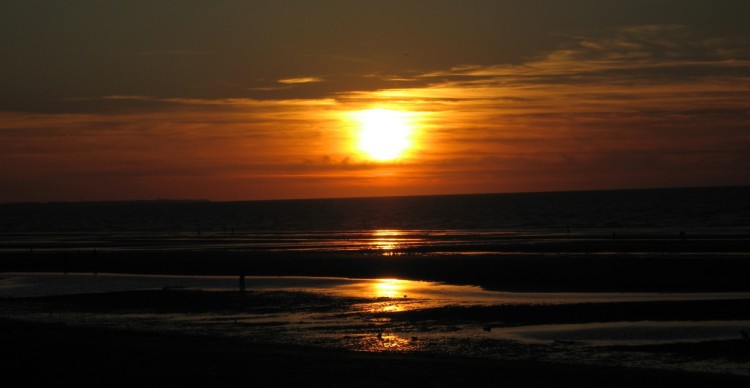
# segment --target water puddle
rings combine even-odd
[[[539,305],[543,308],[572,303],[749,299],[750,293],[519,293],[489,291],[477,287],[395,279],[357,279],[290,277],[246,277],[247,294],[219,292],[239,290],[237,277],[142,276],[101,274],[2,274],[0,278],[0,297],[9,298],[148,290],[155,290],[145,296],[135,293],[127,297],[164,299],[149,310],[117,310],[108,304],[100,311],[89,310],[85,301],[70,309],[48,307],[44,310],[4,311],[0,315],[16,318],[79,324],[243,337],[261,341],[331,347],[370,352],[412,352],[417,351],[510,359],[527,359],[572,362],[607,362],[637,365],[644,360],[643,354],[632,355],[605,350],[607,345],[637,345],[739,339],[741,330],[750,331],[750,320],[599,322],[568,324],[532,324],[511,326],[507,323],[488,323],[481,314],[477,316],[469,314],[479,306],[480,313],[490,314],[497,305]],[[750,372],[733,364],[712,361],[712,366],[690,366],[741,373]],[[649,355],[647,367],[669,367],[675,359]],[[181,303],[178,309],[169,304],[175,301]]]
[[[529,343],[577,343],[596,346],[609,345],[640,345],[665,343],[739,339],[741,330],[750,330],[750,321],[642,321],[638,322],[614,322],[571,324],[539,325],[499,328],[492,328],[491,332],[493,337]]]

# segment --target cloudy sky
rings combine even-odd
[[[155,199],[159,198],[228,200],[736,185],[750,185],[750,1],[632,0],[362,0],[358,1],[28,0],[4,0],[0,8],[0,201]],[[361,150],[363,124],[357,113],[376,109],[407,117],[409,147],[390,160],[380,160]]]

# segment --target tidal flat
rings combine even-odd
[[[341,359],[365,362],[376,354],[375,362],[421,363],[436,358],[455,367],[464,363],[512,369],[513,373],[530,368],[561,370],[582,368],[587,377],[568,375],[566,379],[588,380],[594,368],[612,368],[611,373],[655,374],[696,384],[700,382],[747,383],[750,379],[750,342],[741,336],[750,326],[750,296],[745,293],[594,293],[496,292],[476,287],[394,279],[366,279],[287,277],[247,277],[245,292],[237,291],[237,277],[138,276],[107,274],[5,274],[0,281],[0,309],[4,324],[14,327],[14,340],[54,331],[106,334],[105,338],[148,337],[155,342],[140,341],[144,351],[162,341],[186,341],[224,348],[229,354],[261,348],[310,356],[320,353],[335,365]],[[82,351],[71,336],[70,352]],[[383,381],[376,375],[362,375],[366,381]],[[42,347],[55,345],[61,340],[50,338]],[[477,383],[491,383],[491,377],[477,377]],[[600,386],[626,386],[614,381]],[[121,352],[117,344],[113,344],[110,352]],[[249,356],[258,365],[260,354]]]

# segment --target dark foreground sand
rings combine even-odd
[[[62,386],[317,386],[378,387],[383,386],[604,387],[650,387],[676,384],[680,387],[750,387],[750,377],[608,366],[525,361],[459,357],[429,353],[372,353],[264,342],[245,336],[227,336],[220,332],[199,334],[153,329],[126,329],[127,325],[97,326],[19,320],[41,314],[49,321],[64,318],[58,312],[91,314],[168,313],[198,314],[210,312],[269,312],[299,309],[333,311],[355,301],[300,293],[211,292],[168,290],[154,290],[33,298],[7,298],[0,301],[0,307],[10,318],[0,319],[0,345],[5,358],[2,371],[3,386],[37,386],[49,379]],[[448,307],[390,314],[393,321],[453,320],[483,322],[501,320],[529,323],[542,322],[576,322],[654,319],[747,319],[750,313],[749,300],[616,303],[595,303],[553,306],[537,305],[460,308]],[[690,344],[669,344],[608,349],[617,352],[635,351],[676,353],[697,359],[728,358],[740,363],[750,363],[750,341],[738,339]],[[127,315],[121,315],[123,322],[127,323]]]
[[[0,319],[0,347],[5,359],[2,369],[3,386],[37,386],[49,380],[61,386],[302,386],[378,387],[382,386],[603,387],[750,387],[749,377],[672,371],[463,358],[426,354],[377,354],[254,342],[245,338],[155,333]],[[498,290],[535,291],[661,291],[665,292],[750,291],[747,239],[721,249],[701,243],[690,245],[615,247],[592,247],[588,244],[548,252],[512,253],[473,256],[420,254],[395,256],[341,253],[312,254],[226,251],[104,251],[100,250],[4,252],[0,265],[0,272],[100,272],[166,274],[289,276],[334,276],[360,278],[392,277],[480,285]],[[748,301],[600,305],[538,309],[534,307],[450,310],[452,316],[480,321],[508,320],[509,314],[528,322],[568,322],[573,318],[599,322],[620,319],[748,319]],[[747,362],[747,343],[734,341],[699,345],[688,349],[665,346],[641,350],[732,354]],[[445,312],[425,311],[392,316],[396,319],[433,319],[426,315]],[[103,306],[88,299],[76,306]],[[600,255],[610,249],[628,254]],[[135,304],[134,295],[127,295],[126,304]],[[71,301],[55,300],[56,307]],[[110,294],[106,306],[112,307]]]
[[[374,354],[282,345],[257,344],[244,340],[175,334],[158,334],[102,328],[84,328],[53,324],[0,320],[0,342],[6,359],[2,368],[4,386],[35,386],[50,383],[59,386],[101,386],[116,387],[149,386],[321,386],[373,387],[404,386],[461,387],[465,386],[546,387],[622,387],[665,386],[674,384],[678,387],[748,387],[750,379],[741,377],[681,372],[644,370],[609,367],[590,367],[527,362],[513,362],[426,355]]]

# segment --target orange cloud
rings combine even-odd
[[[321,82],[324,80],[323,79],[316,77],[301,77],[297,78],[293,78],[281,79],[276,82],[278,82],[284,84],[299,84],[312,83]]]

